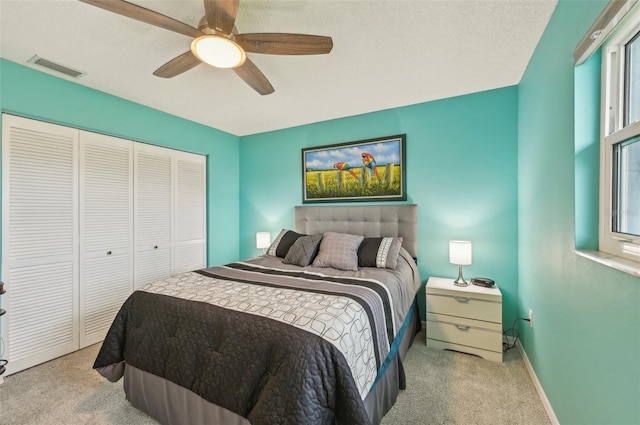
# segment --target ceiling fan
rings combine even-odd
[[[203,62],[219,68],[230,68],[251,87],[261,95],[267,95],[274,92],[272,85],[254,63],[246,57],[246,52],[281,55],[308,55],[329,53],[333,46],[332,37],[301,34],[279,33],[254,33],[238,34],[234,26],[239,6],[239,0],[204,0],[205,13],[197,28],[137,5],[121,0],[79,0],[85,3],[140,21],[194,38],[190,50],[180,55],[158,68],[153,74],[165,78],[171,78],[189,70]]]

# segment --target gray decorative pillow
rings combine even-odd
[[[358,271],[358,258],[357,254],[358,248],[364,237],[360,236],[341,233],[330,232],[326,232],[321,241],[318,254],[313,262],[313,266],[320,267],[331,267],[342,270],[354,271]]]
[[[322,239],[322,235],[311,235],[298,238],[293,244],[289,250],[283,262],[287,264],[293,264],[305,267],[311,264],[318,252],[319,246]]]
[[[365,238],[358,248],[358,263],[359,267],[373,267],[393,269],[397,268],[397,260],[402,243],[403,237],[380,237],[376,238]]]

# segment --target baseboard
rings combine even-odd
[[[552,425],[560,425],[560,424],[550,403],[533,368],[523,347],[519,341],[517,341],[517,347],[520,352],[526,368],[531,378],[535,388],[548,415]]]

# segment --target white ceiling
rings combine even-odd
[[[0,57],[60,76],[26,61],[35,55],[87,73],[78,79],[61,76],[77,83],[240,136],[332,119],[518,84],[538,41],[550,18],[557,0],[423,0],[419,1],[367,0],[241,0],[236,23],[239,32],[288,32],[332,36],[334,46],[331,54],[307,56],[248,55],[272,83],[276,93],[261,97],[231,71],[202,65],[171,79],[156,78],[151,72],[174,57],[189,50],[191,38],[124,17],[75,0],[0,0]],[[195,27],[204,13],[202,0],[132,1]]]

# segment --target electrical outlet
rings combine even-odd
[[[529,309],[528,314],[529,319],[530,327],[533,328],[533,310],[531,309]]]

